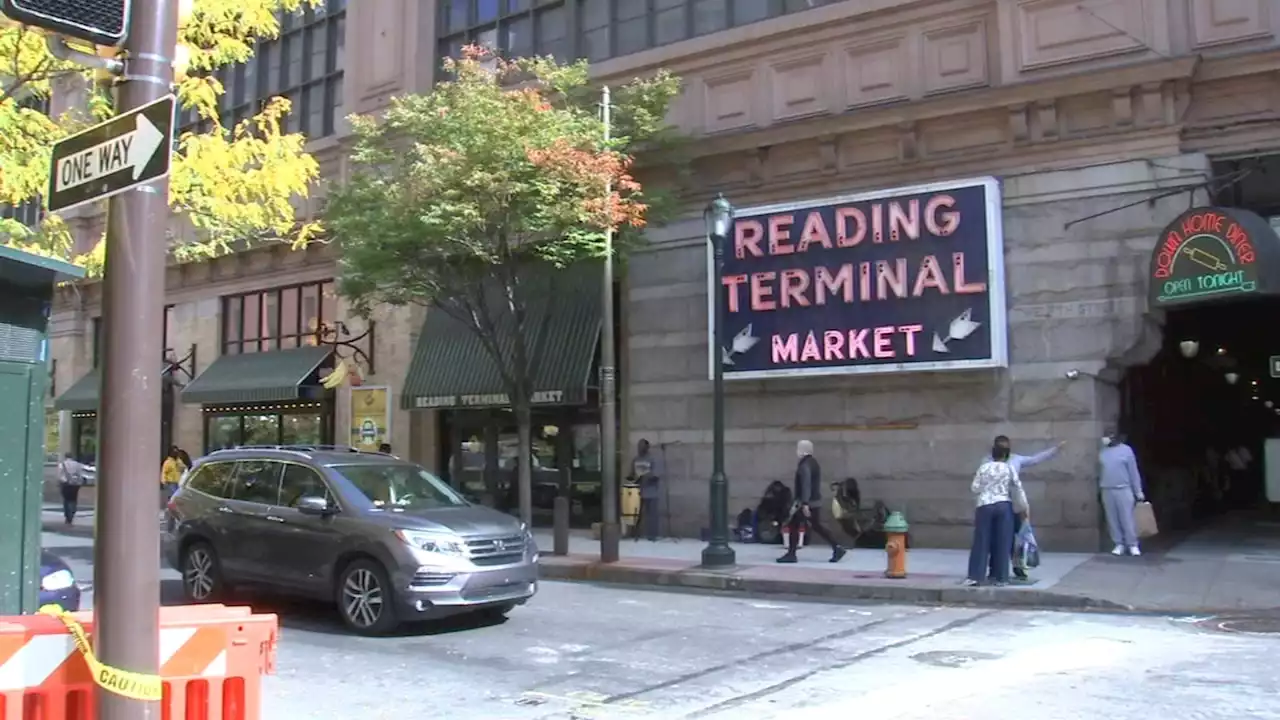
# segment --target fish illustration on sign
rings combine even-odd
[[[722,361],[724,365],[733,365],[732,356],[736,354],[742,354],[747,352],[759,342],[759,338],[753,335],[753,324],[748,324],[744,329],[736,334],[728,348],[722,348]]]
[[[950,322],[947,335],[944,339],[935,331],[933,335],[932,348],[937,353],[949,353],[948,343],[955,340],[963,340],[970,336],[980,327],[981,323],[971,320],[972,308],[966,310]]]

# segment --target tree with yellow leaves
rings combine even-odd
[[[277,37],[280,15],[323,6],[327,0],[194,0],[178,32],[187,67],[175,90],[181,105],[208,121],[206,131],[184,133],[176,144],[170,179],[170,208],[196,232],[173,250],[180,260],[213,257],[243,246],[268,241],[288,242],[299,248],[317,235],[318,225],[298,222],[292,200],[308,195],[318,175],[318,164],[306,151],[304,135],[284,132],[282,126],[291,104],[281,97],[266,103],[256,116],[230,128],[219,120],[218,103],[224,89],[213,73],[220,68],[250,60],[257,40]],[[49,51],[45,32],[0,17],[0,203],[16,206],[39,201],[47,183],[52,143],[113,114],[110,88],[88,70],[58,59]],[[0,219],[0,243],[85,265],[92,273],[101,269],[103,242],[90,253],[74,257],[72,239],[65,223],[57,215],[46,215],[35,228],[13,219]],[[91,90],[85,107],[51,116],[45,109],[56,84],[77,82]]]

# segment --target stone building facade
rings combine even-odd
[[[673,531],[692,535],[704,526],[711,457],[711,385],[707,378],[707,255],[700,209],[718,191],[741,208],[990,175],[1001,182],[1009,367],[995,370],[739,380],[728,383],[727,442],[732,511],[753,506],[769,480],[791,478],[796,439],[812,439],[828,479],[856,476],[866,497],[906,511],[919,544],[957,546],[967,543],[972,513],[967,480],[995,433],[1008,434],[1025,451],[1066,440],[1061,456],[1027,474],[1041,541],[1058,549],[1095,550],[1101,534],[1094,479],[1097,437],[1120,413],[1119,383],[1125,368],[1146,362],[1161,344],[1161,316],[1147,307],[1146,266],[1160,230],[1194,201],[1205,203],[1216,162],[1280,151],[1280,0],[843,0],[793,8],[789,0],[642,3],[648,15],[608,2],[600,25],[591,0],[516,4],[497,19],[482,17],[486,3],[363,0],[346,8],[343,111],[374,112],[397,94],[427,90],[442,49],[471,39],[593,58],[593,75],[609,83],[668,67],[686,82],[671,119],[691,135],[698,190],[689,197],[689,218],[650,231],[651,245],[629,260],[622,291],[621,368],[622,445],[646,437],[666,454]],[[217,357],[218,298],[237,290],[334,275],[332,247],[297,253],[268,249],[169,271],[177,348],[195,341],[201,362]],[[86,370],[87,330],[98,306],[92,284],[64,293],[55,318],[53,351],[60,388]],[[379,322],[376,379],[400,392],[422,318],[401,312]],[[394,399],[393,442],[429,467],[439,467],[439,410],[402,410]],[[341,123],[314,144],[329,178],[343,173]],[[199,446],[189,408],[178,415],[176,435],[188,446]],[[562,34],[546,30],[557,7],[571,18]],[[728,20],[706,26],[720,5]],[[454,7],[470,8],[465,21],[454,22]]]

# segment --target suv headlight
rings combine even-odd
[[[74,577],[69,570],[64,569],[53,572],[41,579],[41,589],[50,592],[62,590],[72,587],[75,583]]]
[[[453,535],[425,531],[401,529],[395,531],[397,536],[408,545],[427,552],[452,557],[462,557],[466,555],[465,547],[461,539]]]

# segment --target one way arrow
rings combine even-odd
[[[61,192],[102,179],[128,169],[132,169],[132,180],[138,180],[160,147],[164,144],[165,136],[143,113],[135,115],[136,121],[135,129],[118,137],[103,142],[68,157],[60,159],[57,163],[55,192]]]

